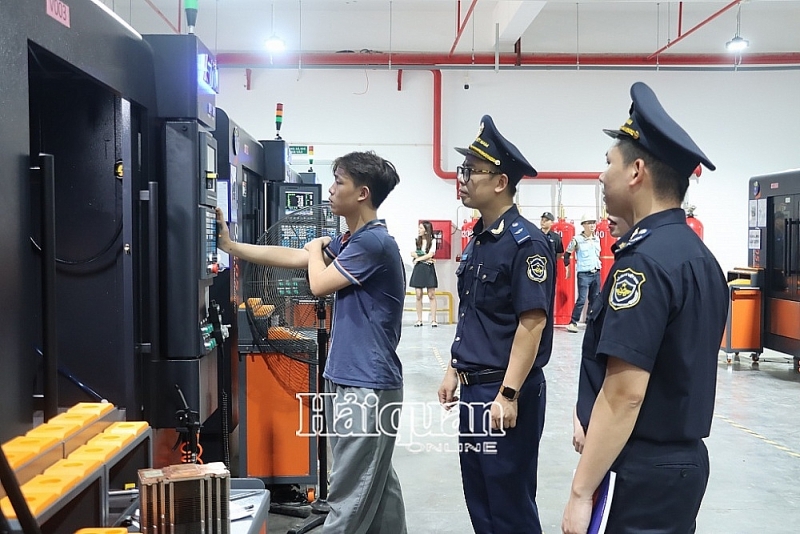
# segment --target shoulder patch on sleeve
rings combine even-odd
[[[646,279],[645,275],[630,268],[627,268],[614,272],[613,284],[609,296],[609,304],[612,309],[617,310],[627,309],[635,307],[640,302],[642,293],[642,287]]]
[[[547,278],[547,259],[541,255],[537,254],[532,256],[527,257],[526,261],[527,265],[527,275],[529,279],[535,282],[540,283],[544,282]]]
[[[531,239],[530,233],[528,231],[519,221],[515,221],[511,226],[511,232],[517,244],[520,245],[527,241]]]

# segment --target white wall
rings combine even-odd
[[[640,79],[653,87],[664,107],[688,131],[717,167],[716,173],[704,169],[698,183],[691,183],[687,197],[705,228],[705,240],[725,270],[747,264],[747,181],[751,176],[800,167],[800,71],[717,72],[551,71],[470,71],[470,90],[463,90],[466,71],[443,71],[442,168],[453,171],[462,159],[451,147],[468,145],[475,137],[482,114],[491,114],[501,133],[517,145],[538,171],[587,171],[600,173],[605,165],[605,152],[612,142],[601,129],[618,127],[628,118],[630,84]],[[412,248],[418,219],[451,219],[458,228],[468,213],[457,201],[453,182],[437,178],[432,169],[432,74],[428,71],[403,71],[401,91],[397,91],[397,70],[253,70],[251,90],[246,90],[244,69],[223,69],[218,106],[255,138],[272,138],[275,134],[274,118],[275,102],[285,103],[281,136],[292,144],[314,144],[317,170],[328,169],[325,163],[349,151],[372,149],[395,164],[402,180],[379,211],[400,246],[404,259]],[[556,212],[556,182],[525,182],[518,190],[523,212],[536,223],[543,209]],[[601,196],[596,181],[564,182],[563,200],[568,218],[579,218],[582,212],[596,210]],[[437,262],[441,290],[455,291],[454,262]],[[330,176],[321,176],[325,189],[330,185]],[[457,247],[461,237],[457,231],[452,238]]]

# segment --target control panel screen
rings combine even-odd
[[[284,200],[285,204],[285,214],[287,214],[313,205],[315,195],[313,191],[286,191]]]

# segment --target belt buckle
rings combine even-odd
[[[469,385],[468,373],[466,372],[460,371],[457,373],[460,384],[465,385]]]

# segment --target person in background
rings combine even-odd
[[[353,152],[336,159],[333,164],[334,181],[329,190],[331,212],[344,218],[350,231],[331,240],[328,236],[312,240],[302,249],[232,242],[221,211],[217,208],[218,248],[253,263],[293,268],[307,268],[311,292],[316,296],[336,294],[329,351],[324,372],[325,384],[324,410],[332,460],[328,501],[330,508],[323,529],[323,534],[377,533],[406,534],[405,508],[399,480],[391,464],[403,397],[402,365],[396,352],[400,336],[406,284],[403,263],[395,239],[388,233],[385,221],[377,218],[377,209],[400,180],[393,164],[372,152]],[[375,409],[364,410],[367,404]]]
[[[436,312],[436,298],[435,291],[438,286],[438,282],[433,259],[436,251],[436,241],[434,237],[432,224],[428,221],[421,221],[418,226],[418,236],[415,243],[416,247],[411,254],[414,267],[408,284],[416,290],[416,306],[417,322],[413,325],[420,328],[423,324],[422,317],[422,310],[423,288],[427,291],[430,304],[431,327],[437,327]]]
[[[553,214],[549,212],[544,212],[541,217],[540,222],[540,228],[547,238],[556,259],[562,258],[565,253],[561,235],[551,230],[553,223],[555,219]],[[569,256],[567,256],[566,262],[568,266]]]
[[[576,253],[576,263],[578,294],[576,302],[572,313],[570,322],[565,329],[573,334],[578,332],[577,324],[581,317],[585,303],[590,303],[598,296],[600,289],[600,270],[601,266],[600,257],[600,239],[595,235],[596,223],[596,216],[589,214],[584,214],[581,219],[583,230],[570,241],[565,254],[566,278],[569,278],[569,258],[567,254]]]
[[[631,87],[632,104],[627,121],[618,129],[604,131],[616,140],[606,154],[607,167],[600,177],[608,210],[632,226],[612,248],[616,258],[603,289],[602,298],[592,303],[583,342],[576,416],[586,435],[561,524],[563,534],[585,534],[590,524],[594,495],[604,478],[616,474],[606,531],[623,534],[649,532],[681,534],[695,532],[697,514],[708,482],[709,458],[703,439],[709,435],[714,411],[718,353],[727,315],[729,294],[726,278],[714,256],[687,223],[681,207],[693,170],[701,163],[713,171],[714,165],[681,127],[664,110],[651,88],[639,81]]]
[[[438,392],[439,400],[448,410],[457,399],[456,390],[460,382],[459,422],[459,453],[464,494],[475,533],[542,533],[536,502],[538,454],[545,419],[546,385],[543,369],[550,357],[553,337],[552,313],[555,291],[554,255],[544,234],[534,225],[521,216],[513,200],[517,185],[524,175],[535,177],[536,172],[516,147],[499,133],[491,117],[487,115],[482,118],[478,136],[469,147],[456,149],[465,159],[457,169],[460,197],[465,206],[479,210],[481,217],[474,227],[474,235],[464,251],[458,270],[459,317],[448,367]]]

